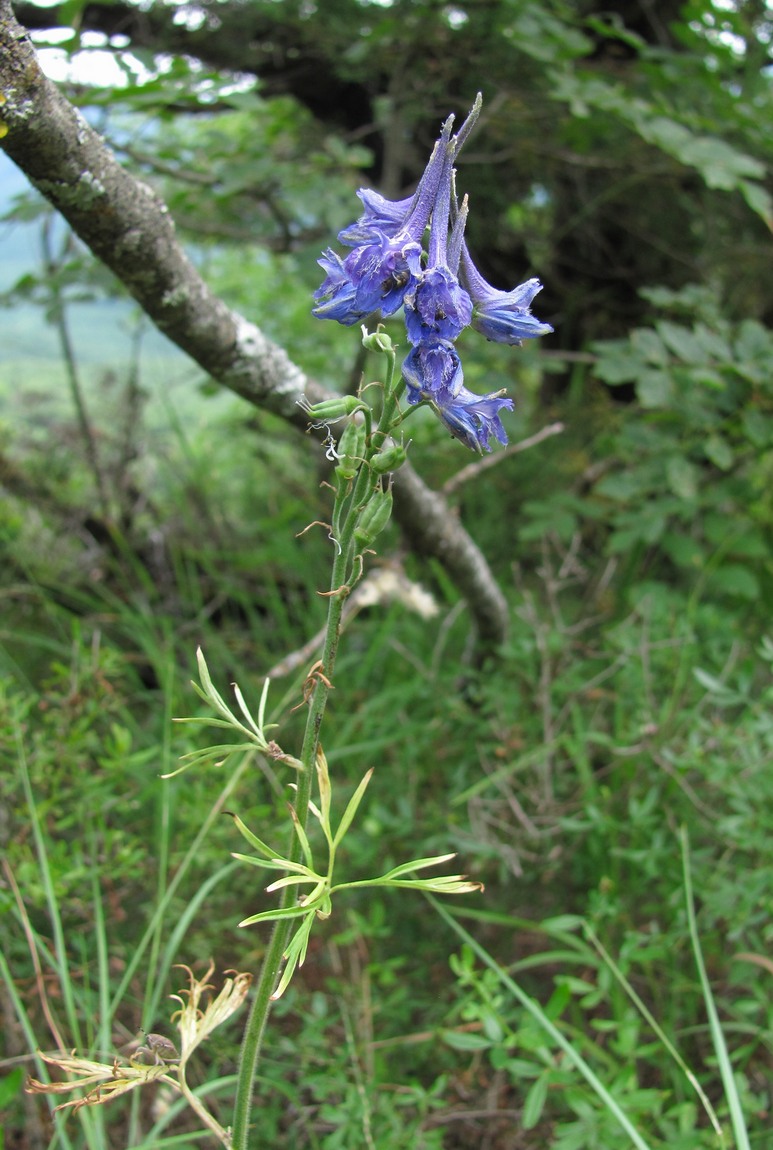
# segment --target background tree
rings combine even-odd
[[[220,865],[233,846],[210,813],[225,801],[209,775],[159,798],[158,767],[175,769],[168,716],[188,712],[192,646],[203,637],[214,670],[247,686],[273,662],[280,682],[318,621],[317,577],[326,535],[282,543],[325,508],[308,495],[322,477],[294,398],[355,386],[369,363],[352,350],[351,332],[309,318],[319,252],[355,213],[354,189],[368,183],[393,196],[411,191],[447,111],[464,114],[481,87],[484,116],[459,165],[458,186],[471,197],[470,247],[489,280],[505,288],[535,273],[546,284],[536,310],[556,334],[516,352],[491,345],[464,347],[466,382],[482,393],[506,386],[517,402],[510,439],[538,445],[465,467],[437,424],[416,414],[409,471],[396,495],[404,542],[385,542],[386,614],[360,606],[345,669],[356,683],[351,710],[333,708],[342,761],[377,755],[386,792],[351,845],[354,866],[405,855],[412,835],[456,846],[488,889],[475,931],[500,962],[484,972],[467,951],[451,954],[454,1002],[446,1001],[450,941],[408,909],[393,933],[382,901],[357,904],[343,934],[322,936],[300,1007],[292,1005],[261,1104],[266,1137],[278,1145],[477,1147],[522,1146],[622,1150],[629,1145],[496,979],[508,965],[612,1082],[613,1092],[655,1145],[715,1150],[717,1133],[629,991],[636,990],[702,1081],[724,1125],[729,1121],[690,950],[675,827],[689,826],[701,933],[745,1117],[762,1147],[770,1114],[769,971],[771,842],[770,610],[773,605],[773,334],[770,329],[770,7],[761,2],[659,4],[362,2],[15,5],[0,2],[0,144],[40,189],[9,212],[43,219],[47,267],[24,277],[2,298],[7,331],[26,300],[63,333],[74,299],[128,291],[199,366],[172,453],[142,406],[167,383],[135,360],[113,368],[125,388],[90,385],[74,350],[69,390],[82,398],[82,418],[46,425],[13,405],[38,379],[13,380],[0,455],[2,594],[12,609],[0,640],[9,693],[0,696],[0,739],[23,749],[18,776],[0,778],[11,821],[1,841],[33,911],[26,920],[9,879],[0,894],[12,920],[7,947],[22,973],[10,994],[46,1033],[25,940],[49,929],[45,889],[55,889],[74,939],[99,930],[78,876],[98,881],[111,912],[109,989],[125,992],[114,1018],[127,1041],[170,987],[161,925],[149,991],[139,991],[135,957],[145,933],[136,908],[156,881],[173,920],[190,924],[190,946],[227,963],[251,943],[232,929],[247,882]],[[106,51],[115,68],[112,87],[44,79],[24,27],[39,50],[61,38],[61,61]],[[465,599],[499,658],[495,674],[470,667]],[[269,819],[283,800],[269,777],[248,799]],[[48,842],[49,887],[30,858],[30,826]],[[87,1030],[99,1004],[84,991],[73,1012]],[[27,1049],[17,1014],[9,1010],[9,1053]],[[213,829],[192,862],[181,850],[203,824]],[[127,1113],[124,1145],[140,1144],[144,1117]],[[222,411],[209,396],[225,387],[248,402]],[[628,987],[589,940],[596,932],[615,956]],[[180,894],[198,865],[208,894]],[[409,578],[422,578],[433,595],[429,609]],[[191,920],[193,903],[206,906],[206,924]],[[81,240],[52,219],[52,202]],[[414,605],[439,614],[417,624]]]

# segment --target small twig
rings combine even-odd
[[[691,785],[668,760],[667,755],[654,750],[650,750],[652,759],[681,789],[688,799],[699,812],[713,824],[716,817],[715,811],[708,804],[704,803]]]
[[[211,171],[203,172],[164,161],[129,144],[123,144],[120,149],[134,162],[149,168],[155,173],[172,177],[176,180],[210,188],[218,182],[216,175]]]
[[[533,447],[548,438],[561,433],[565,430],[565,424],[558,422],[546,426],[532,436],[511,445],[502,451],[479,460],[463,468],[447,480],[440,490],[445,496],[456,490],[465,483],[477,478],[480,473],[500,463],[510,457]]]
[[[87,461],[95,482],[98,500],[103,517],[107,520],[109,516],[109,500],[104,476],[99,457],[95,433],[89,417],[87,406],[69,326],[64,292],[58,282],[57,275],[63,265],[72,234],[66,233],[58,258],[53,252],[52,239],[52,216],[45,215],[41,230],[41,240],[43,260],[49,292],[49,309],[59,342],[61,354]]]

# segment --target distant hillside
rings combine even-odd
[[[132,350],[132,335],[139,319],[143,323],[139,380],[147,399],[142,420],[157,432],[177,426],[182,419],[189,432],[240,401],[227,393],[205,395],[199,385],[204,377],[200,369],[157,330],[129,298],[71,305],[67,310],[68,326],[89,411],[96,424],[110,425],[121,419]],[[0,309],[0,427],[7,423],[27,442],[57,434],[73,419],[73,401],[57,332],[38,304],[21,301]],[[40,222],[23,223],[5,220],[16,196],[28,190],[26,179],[0,151],[0,294],[8,292],[23,275],[38,272],[41,266]]]
[[[124,362],[129,352],[129,331],[139,310],[129,299],[72,305],[69,318],[78,358],[82,364],[117,366],[116,361]],[[23,223],[6,220],[16,197],[28,190],[26,178],[4,154],[0,151],[0,294],[9,291],[23,275],[39,271],[41,255],[39,222]],[[2,338],[0,342],[0,387],[4,376],[3,366],[10,362],[29,361],[30,365],[60,359],[60,350],[56,332],[46,320],[41,307],[21,301],[2,311]],[[145,353],[152,359],[169,359],[179,369],[187,360],[167,339],[150,327],[143,341]]]

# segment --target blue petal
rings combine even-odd
[[[356,299],[356,287],[347,272],[343,262],[332,249],[327,249],[318,262],[328,274],[322,284],[314,293],[313,297],[317,302],[311,313],[317,318],[334,320],[350,326],[370,313],[358,311]]]
[[[424,399],[436,399],[444,402],[453,398],[463,385],[463,373],[460,358],[451,343],[440,342],[430,345],[420,345],[413,348],[404,361],[402,369],[403,376],[408,386],[408,401],[414,405]]]
[[[360,189],[357,193],[363,204],[365,210],[358,220],[340,231],[338,235],[339,242],[351,247],[372,242],[377,231],[387,235],[396,233],[405,223],[413,202],[413,197],[397,201],[391,201],[377,192],[367,189]]]
[[[347,276],[356,287],[356,303],[359,311],[366,315],[379,309],[384,318],[394,313],[401,305],[404,297],[414,277],[420,270],[421,247],[418,242],[406,240],[402,231],[399,236],[391,239],[381,234],[370,244],[358,247],[347,256],[343,264]]]
[[[433,407],[441,420],[454,437],[458,439],[470,449],[479,453],[485,451],[490,452],[489,438],[493,434],[501,444],[506,445],[508,438],[499,415],[500,410],[513,410],[513,400],[496,393],[486,396],[479,396],[462,387],[457,395],[450,402],[441,403],[433,402]]]
[[[502,306],[492,306],[482,307],[476,306],[473,312],[472,327],[490,341],[507,343],[513,345],[520,345],[524,339],[535,338],[551,333],[554,329],[550,324],[541,322],[527,311],[510,310]]]
[[[471,259],[466,244],[462,241],[461,250],[460,276],[474,303],[472,326],[489,340],[517,345],[524,339],[540,337],[553,331],[552,326],[533,317],[530,312],[530,304],[542,287],[539,279],[533,278],[507,292],[495,289],[483,278]]]
[[[470,296],[447,266],[439,265],[425,270],[405,296],[405,318],[408,337],[412,344],[432,343],[438,340],[453,342],[471,321],[473,310]]]

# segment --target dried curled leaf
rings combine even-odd
[[[203,996],[214,988],[208,981],[214,971],[214,963],[210,965],[201,979],[197,979],[190,968],[184,965],[179,966],[188,973],[190,987],[171,997],[181,1003],[181,1010],[172,1015],[181,1036],[181,1060],[186,1062],[195,1048],[217,1027],[227,1020],[243,1003],[248,993],[252,980],[251,973],[225,972],[234,976],[227,977],[217,998],[211,998],[203,1010],[200,1006]]]
[[[71,1108],[75,1113],[82,1107],[100,1105],[147,1083],[166,1076],[168,1067],[162,1062],[149,1065],[124,1064],[115,1058],[112,1063],[103,1063],[77,1057],[74,1052],[69,1056],[40,1055],[47,1064],[75,1076],[73,1080],[65,1082],[44,1083],[29,1077],[25,1086],[26,1092],[52,1094],[67,1093],[86,1087],[93,1087],[83,1097],[67,1101],[57,1106],[56,1110]]]

